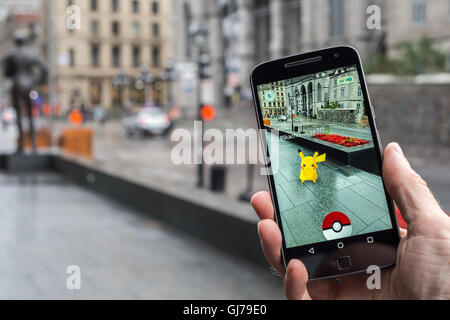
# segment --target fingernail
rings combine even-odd
[[[394,141],[393,146],[394,150],[404,158],[405,157],[403,152],[399,144],[395,142]]]

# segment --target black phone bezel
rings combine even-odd
[[[397,247],[400,240],[399,230],[393,202],[384,187],[392,225],[393,229],[335,240],[321,242],[287,249],[283,234],[282,246],[282,255],[285,268],[290,260],[294,258],[301,259],[308,271],[310,280],[342,276],[366,271],[367,267],[374,264],[381,268],[395,265]],[[382,154],[381,143],[376,125],[374,111],[370,100],[359,53],[351,46],[337,46],[286,57],[261,63],[252,70],[250,80],[258,126],[261,129],[266,129],[261,112],[259,99],[256,86],[300,76],[312,74],[341,67],[347,67],[356,65],[369,121],[370,127],[374,142],[379,168],[382,169]],[[283,233],[283,227],[281,221],[273,176],[268,173],[267,177],[273,201],[276,221]],[[341,271],[336,259],[348,256],[352,258],[351,267]],[[261,140],[266,157],[270,156],[265,135],[261,134]],[[368,243],[367,238],[369,234],[376,241]],[[345,245],[340,250],[337,245],[341,243]],[[265,167],[270,170],[270,162]],[[314,253],[310,253],[310,248],[314,248]]]

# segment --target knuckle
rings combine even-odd
[[[416,172],[414,170],[410,170],[409,175],[410,180],[411,178],[411,182],[416,184],[421,185],[425,187],[428,187],[428,185],[424,179]]]

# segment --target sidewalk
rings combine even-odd
[[[282,283],[267,271],[223,253],[203,242],[178,233],[169,227],[89,191],[81,188],[55,174],[9,175],[0,173],[0,191],[3,200],[0,204],[0,257],[0,298],[5,299],[279,299],[283,298]],[[69,291],[66,287],[67,274],[66,267],[77,264],[81,269],[82,290]]]
[[[275,182],[279,200],[281,215],[287,231],[286,235],[288,246],[296,246],[304,244],[325,241],[321,228],[323,220],[328,213],[338,211],[345,213],[351,221],[353,235],[363,234],[390,228],[391,224],[387,207],[382,205],[386,203],[382,182],[380,177],[348,165],[337,162],[328,157],[326,161],[318,165],[318,179],[316,183],[309,181],[301,183],[299,179],[301,159],[298,152],[299,146],[287,140],[280,140],[279,150],[280,158],[280,163],[289,164],[282,167],[274,175]],[[301,146],[302,153],[306,156],[312,156],[314,151]]]

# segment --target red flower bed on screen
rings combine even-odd
[[[347,147],[352,147],[362,145],[369,143],[368,141],[356,138],[349,137],[332,134],[317,134],[313,137],[320,140],[329,142],[335,144],[341,145]]]

